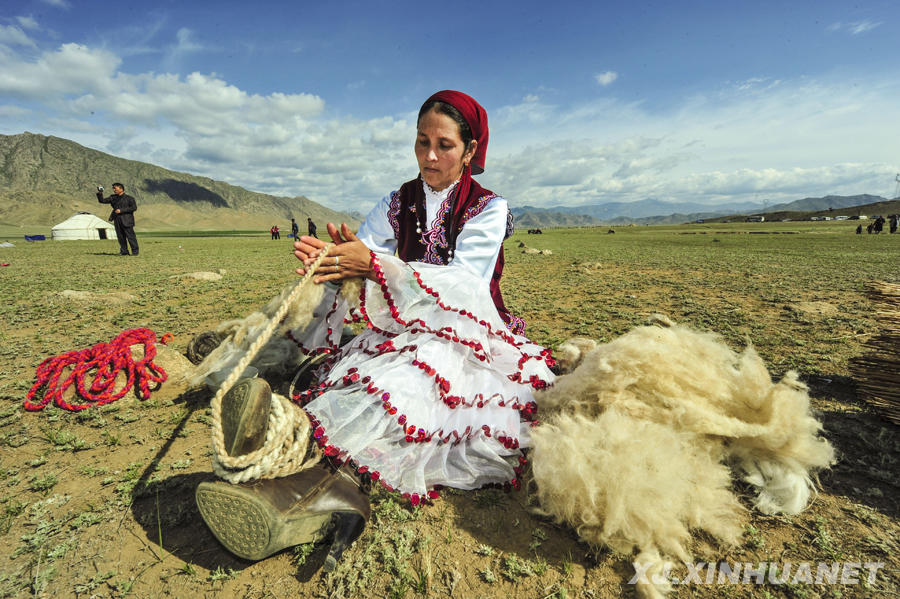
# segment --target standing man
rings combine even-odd
[[[316,232],[317,228],[315,224],[310,217],[309,219],[308,217],[308,234],[310,237],[314,237],[318,239]]]
[[[299,227],[294,218],[292,218],[291,221],[291,233],[292,237],[296,240],[298,238],[299,234]]]
[[[113,183],[113,190],[114,194],[104,199],[102,186],[98,186],[97,196],[99,203],[111,204],[112,210],[109,219],[113,223],[120,246],[120,255],[125,256],[129,255],[128,247],[131,246],[131,255],[138,256],[139,248],[134,230],[135,222],[133,214],[137,209],[136,203],[133,197],[124,193],[124,185],[120,183]]]

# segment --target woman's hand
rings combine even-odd
[[[340,233],[334,223],[328,223],[327,228],[330,237],[335,245],[320,265],[313,283],[320,284],[326,281],[338,281],[346,278],[363,277],[375,280],[374,272],[371,266],[370,250],[352,233],[346,223],[342,223]],[[310,266],[318,257],[327,242],[308,236],[301,236],[299,240],[294,243],[296,257],[303,262],[304,267]],[[298,268],[296,272],[301,275],[306,275],[306,268]]]

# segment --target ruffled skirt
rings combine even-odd
[[[534,423],[536,406],[531,392],[553,382],[551,352],[507,331],[492,302],[487,283],[464,268],[405,263],[394,257],[372,254],[379,283],[367,282],[353,316],[365,322],[367,329],[342,348],[336,346],[349,308],[338,294],[315,328],[291,334],[304,351],[334,351],[322,368],[319,386],[294,397],[308,412],[317,442],[336,463],[348,461],[362,473],[367,472],[389,490],[397,490],[416,504],[447,486],[462,489],[475,489],[494,484],[518,489],[523,460],[521,450],[529,445],[529,429]]]

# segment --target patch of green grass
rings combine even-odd
[[[70,527],[75,530],[79,530],[93,525],[103,521],[104,519],[100,514],[89,512],[83,512],[70,522]]]
[[[63,429],[58,429],[46,428],[42,431],[45,438],[50,444],[54,445],[57,450],[61,451],[68,450],[79,451],[93,448],[93,445],[80,438],[73,432]]]
[[[396,496],[389,494],[381,494],[372,501],[373,505],[373,512],[378,522],[391,523],[400,523],[417,520],[420,515],[419,508],[413,507],[406,502],[401,505]]]
[[[41,455],[41,456],[33,460],[26,462],[27,465],[33,468],[38,467],[47,463],[47,459],[46,455]]]
[[[744,546],[752,550],[759,550],[765,547],[766,543],[759,529],[751,525],[747,525],[745,528],[745,537]]]
[[[122,431],[113,432],[107,428],[103,430],[102,435],[104,443],[109,447],[113,447],[121,445]]]
[[[218,566],[215,570],[210,573],[209,577],[209,581],[213,583],[235,579],[240,576],[242,570],[235,570],[230,567],[224,568],[222,566]]]
[[[306,563],[307,558],[312,554],[315,548],[315,543],[305,543],[307,544],[296,545],[293,549],[295,565],[302,566]]]
[[[55,474],[51,473],[41,477],[33,477],[29,483],[29,490],[46,495],[58,484],[59,480]]]
[[[92,477],[105,475],[109,472],[107,467],[90,466],[84,465],[86,466],[81,466],[78,470],[79,473],[89,477]]]
[[[844,554],[843,548],[839,542],[831,532],[828,526],[828,521],[819,515],[816,519],[815,528],[817,533],[813,543],[820,551],[824,555],[833,562],[842,561]]]
[[[0,534],[4,535],[8,533],[16,519],[23,514],[28,506],[28,504],[24,502],[20,502],[12,498],[11,500],[7,501],[4,508],[4,512],[0,521]]]
[[[90,593],[98,588],[118,573],[113,570],[106,572],[99,572],[92,577],[88,582],[77,584],[73,586],[73,590],[77,596],[78,595]]]

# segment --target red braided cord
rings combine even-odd
[[[44,360],[36,370],[36,382],[27,395],[24,404],[25,409],[31,411],[41,410],[52,400],[58,406],[69,411],[81,411],[93,405],[100,406],[113,402],[127,394],[138,380],[136,395],[141,399],[150,399],[150,382],[161,383],[167,380],[167,374],[162,368],[152,363],[156,355],[156,334],[149,329],[139,328],[124,331],[109,343],[100,343],[91,348],[67,353]],[[74,382],[78,394],[89,402],[82,404],[70,404],[63,399],[64,394]],[[143,343],[145,351],[143,359],[136,361],[132,357],[130,346]],[[119,392],[114,394],[117,375],[124,370],[127,374],[127,382]],[[85,387],[85,376],[93,370],[97,371],[93,382],[89,388]],[[32,403],[37,393],[46,387],[44,397],[37,403]],[[67,377],[60,383],[60,379],[67,368],[72,368]],[[166,334],[160,342],[166,344],[171,335]]]

